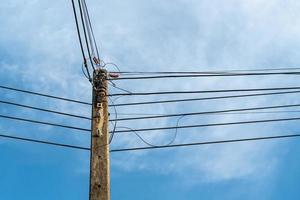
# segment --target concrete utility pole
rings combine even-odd
[[[110,171],[109,150],[109,146],[108,115],[107,86],[108,86],[106,78],[107,78],[107,71],[102,69],[96,69],[93,75],[93,94],[92,117],[92,126],[91,147],[90,180],[90,200],[110,200]]]

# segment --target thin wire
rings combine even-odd
[[[293,90],[300,89],[299,85],[295,87],[282,87],[264,88],[259,88],[241,89],[232,89],[214,90],[207,90],[189,91],[172,91],[154,92],[139,92],[125,93],[121,93],[111,94],[107,96],[140,96],[159,95],[180,94],[190,94],[209,93],[215,93],[242,92],[246,92],[263,91],[282,90]]]
[[[221,96],[207,97],[199,98],[195,98],[177,99],[167,100],[153,101],[137,102],[127,103],[115,104],[116,107],[125,106],[147,105],[152,104],[158,104],[173,103],[186,102],[197,101],[214,100],[232,98],[253,97],[258,96],[279,95],[284,94],[289,94],[300,93],[300,89],[296,91],[279,92],[265,93],[260,93],[241,95],[237,95]]]
[[[4,89],[13,91],[25,93],[33,95],[41,96],[54,99],[66,101],[76,103],[87,105],[92,105],[91,103],[67,98],[56,96],[40,93],[27,90],[19,89],[11,87],[0,85],[0,89]]]
[[[300,68],[296,67],[298,68],[273,68],[257,69],[239,70],[232,70],[214,71],[158,71],[144,72],[138,71],[134,72],[132,71],[119,71],[119,73],[129,75],[134,74],[216,74],[224,73],[241,72],[259,71],[279,71],[296,70],[300,70]]]
[[[202,74],[184,75],[173,75],[155,76],[145,76],[127,77],[123,77],[111,79],[107,79],[110,80],[130,80],[153,79],[180,78],[187,78],[214,77],[225,77],[244,76],[261,76],[280,75],[300,75],[300,72],[278,72],[270,73],[272,72],[267,72],[265,73],[234,73],[216,74]]]
[[[82,71],[82,72],[86,78],[87,80],[88,78],[89,82],[92,82],[92,79],[89,73],[88,69],[86,65],[86,63],[82,63],[81,67]],[[86,69],[86,73],[85,71]]]
[[[97,58],[100,62],[100,59],[98,47],[96,40],[96,38],[94,34],[94,32],[91,21],[89,11],[85,0],[83,1],[84,5],[87,15],[87,19],[90,29],[93,41],[93,42],[95,46],[97,57]]]
[[[150,116],[139,117],[125,118],[113,119],[109,121],[123,121],[140,120],[153,119],[162,118],[166,118],[183,116],[187,116],[206,115],[222,113],[239,112],[247,111],[262,110],[273,109],[284,108],[299,107],[300,105],[300,104],[289,104],[287,105],[281,105],[271,106],[257,107],[247,108],[231,109],[214,111],[198,112],[181,113],[177,114],[160,115]]]
[[[125,126],[121,126],[116,128],[126,129],[129,130],[129,131],[134,133],[143,143],[151,147],[157,147],[162,145],[156,145],[152,143],[149,142],[145,139],[139,134],[131,128]],[[176,128],[173,138],[166,144],[164,145],[170,145],[174,143],[177,137],[177,130]],[[177,122],[177,126],[178,126],[179,120],[182,118],[179,118]]]
[[[74,0],[72,0],[72,4],[73,10],[74,15],[76,24],[77,33],[80,44],[82,54],[83,58],[83,62],[85,67],[87,71],[87,75],[88,73],[87,77],[84,71],[83,70],[84,75],[88,78],[89,81],[91,81],[91,76],[88,69],[86,61],[86,58],[84,50],[81,36],[80,31],[79,24],[77,16],[77,14],[75,6]]]
[[[268,114],[285,113],[299,113],[300,111],[300,110],[284,110],[282,111],[272,111],[258,112],[260,111],[254,112],[235,112],[227,113],[223,113],[211,114],[214,115],[237,115],[254,114]],[[164,115],[162,113],[118,113],[118,116],[134,116],[138,115],[145,116]],[[112,121],[111,123],[113,123]]]
[[[130,148],[118,149],[114,149],[110,151],[111,153],[116,152],[136,151],[143,150],[157,149],[172,148],[180,147],[197,146],[207,145],[218,144],[232,143],[245,142],[255,141],[266,140],[280,139],[289,138],[293,138],[300,137],[300,134],[296,134],[292,135],[282,135],[266,137],[261,137],[247,138],[230,140],[226,140],[212,141],[206,142],[190,143],[171,145],[162,146],[150,147],[140,147]]]
[[[91,58],[91,56],[90,47],[88,41],[86,27],[83,16],[82,1],[80,0],[78,0],[79,7],[81,20],[83,28],[85,40],[87,48],[89,58],[91,65],[93,69],[94,71],[95,69],[92,59]],[[88,68],[87,69],[88,71]]]
[[[0,134],[0,137],[9,139],[18,140],[29,142],[31,142],[36,143],[49,145],[54,146],[70,148],[74,149],[85,150],[90,151],[90,148],[83,147],[71,145],[57,143],[51,142],[40,140],[31,139],[22,137],[11,136],[11,135]]]
[[[116,64],[112,62],[107,62],[109,63],[104,63],[104,67],[108,68],[107,67],[107,65],[111,65],[114,66],[120,73],[120,69],[117,64]]]
[[[76,130],[90,132],[92,131],[89,129],[88,129],[77,127],[72,126],[64,125],[53,123],[46,122],[34,120],[23,118],[15,117],[4,115],[0,115],[1,119],[2,118],[13,120],[28,122],[38,124],[46,125],[51,126],[64,128]]]
[[[132,131],[139,132],[154,131],[166,130],[177,129],[177,128],[180,129],[197,128],[208,127],[225,126],[234,125],[241,125],[259,123],[265,123],[276,122],[289,121],[293,121],[300,120],[300,117],[296,117],[298,118],[287,118],[273,119],[259,120],[247,121],[243,121],[224,123],[220,123],[204,124],[190,125],[182,126],[178,126],[160,127],[149,128],[137,129],[133,129]],[[118,130],[114,132],[117,133],[125,133],[132,132],[130,131],[122,130]]]
[[[87,8],[86,1],[84,0],[81,1],[82,3],[83,14],[87,30],[88,37],[90,44],[92,55],[93,56],[95,56],[95,53],[93,43],[91,31],[91,24],[89,20],[87,19],[89,18]]]
[[[173,148],[180,147],[196,146],[207,145],[217,144],[232,143],[252,141],[267,140],[278,139],[291,138],[300,137],[300,134],[296,134],[294,135],[282,135],[267,137],[246,138],[242,139],[228,140],[213,141],[209,142],[189,143],[172,145],[161,146],[147,147],[123,148],[125,149],[113,149],[109,151],[112,153],[130,151],[146,150],[155,149]],[[90,151],[90,148],[76,146],[63,144],[55,143],[39,140],[37,140],[21,137],[12,136],[1,134],[0,137],[5,138],[16,140],[20,140],[23,141],[36,143],[49,145],[69,148],[83,150]]]
[[[62,112],[55,111],[53,110],[47,109],[31,106],[26,105],[17,103],[15,103],[7,101],[0,100],[0,103],[4,104],[11,105],[19,107],[21,107],[29,109],[41,111],[50,113],[54,113],[55,114],[68,116],[76,118],[91,120],[91,118],[90,117],[86,117],[84,116],[78,115]]]
[[[107,82],[113,87],[121,91],[126,92],[130,94],[133,92],[130,91],[117,86],[116,84],[111,81]]]
[[[77,15],[76,9],[75,6],[74,0],[72,0],[72,4],[74,16],[76,25],[77,33],[79,41],[82,54],[83,58],[84,61],[85,59],[85,55],[82,42],[80,31],[79,26]]]
[[[109,139],[109,144],[111,144],[113,140],[117,126],[117,121],[114,122],[114,127],[112,133],[111,131],[111,135]],[[115,118],[118,119],[118,112],[116,108],[117,107],[113,107],[115,112]],[[113,102],[112,98],[109,97],[110,102],[111,100],[112,105],[114,105],[114,100]]]

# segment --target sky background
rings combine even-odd
[[[145,1],[137,0],[87,0],[101,57],[104,61],[116,63],[122,71],[188,71],[237,70],[300,67],[300,57],[300,2],[296,0],[152,0]],[[111,154],[111,187],[112,199],[175,200],[222,199],[226,200],[251,199],[263,200],[300,199],[299,180],[300,176],[299,139],[295,139],[219,145]],[[81,55],[70,1],[11,0],[0,2],[0,84],[30,90],[91,102],[91,87],[81,72]],[[84,151],[61,148],[4,139],[0,139],[0,199],[8,200],[27,199],[33,200],[37,199],[82,200],[88,199],[89,173],[89,153]],[[115,81],[119,87],[138,92],[178,90],[198,90],[298,86],[298,76],[273,76],[271,77],[213,78],[143,81]],[[128,113],[175,113],[300,103],[298,94],[289,94],[280,96],[233,99],[149,106],[124,107],[118,109],[120,115]],[[274,124],[263,124],[179,130],[175,143],[182,143],[299,133],[298,122],[282,122]],[[0,119],[0,133],[89,147],[90,142],[88,133]],[[1,90],[0,99],[77,114],[90,116],[90,107],[76,104]],[[1,114],[89,128],[89,121],[54,115],[0,104]],[[299,117],[300,113],[284,114],[223,115],[186,117],[179,121],[181,125],[230,122],[234,121],[292,117]],[[176,125],[176,119],[171,119],[125,122],[118,125],[134,128],[172,126]],[[117,134],[110,148],[145,146],[134,134]],[[174,136],[174,131],[141,133],[146,140],[157,145],[166,144]],[[165,99],[173,97],[126,97],[115,100],[115,103]],[[112,94],[120,91],[110,88]],[[194,97],[197,95],[187,95],[183,98]],[[108,70],[116,71],[111,65]],[[201,94],[196,97],[203,97],[208,95]]]

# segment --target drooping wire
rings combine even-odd
[[[126,93],[130,94],[133,92],[129,92],[131,91],[125,89],[118,86],[114,83],[110,81],[109,80],[109,84],[116,89],[121,90],[119,91],[128,92]]]
[[[162,145],[156,145],[152,143],[149,142],[145,139],[138,133],[131,128],[124,126],[120,126],[116,128],[125,129],[133,133],[145,144],[151,147],[157,147]],[[177,137],[177,128],[175,131],[174,137],[166,144],[164,145],[169,145],[173,144]]]
[[[136,151],[143,150],[158,149],[175,148],[179,147],[198,146],[206,145],[221,144],[231,143],[246,142],[254,141],[271,140],[276,139],[293,138],[300,137],[300,134],[296,134],[292,135],[282,135],[261,137],[247,138],[238,139],[228,140],[209,141],[207,142],[190,143],[180,144],[170,145],[162,146],[140,147],[130,148],[116,149],[110,150],[111,153],[118,152]]]
[[[293,118],[287,118],[271,119],[259,120],[247,121],[243,121],[224,123],[220,123],[204,124],[188,125],[182,126],[178,126],[160,127],[147,128],[137,129],[132,129],[132,131],[124,130],[116,130],[115,133],[126,133],[134,131],[136,132],[140,132],[157,131],[163,130],[182,129],[197,128],[210,127],[223,126],[242,125],[260,123],[268,123],[275,122],[292,121],[296,121],[300,120],[300,117],[297,117]]]
[[[114,127],[111,133],[109,140],[109,144],[111,144],[113,140],[117,126],[117,121],[114,122]],[[116,107],[113,106],[115,117],[116,118],[118,119],[118,112],[116,108]],[[114,99],[113,101],[111,97],[109,97],[110,102],[111,100],[112,105],[114,105]]]

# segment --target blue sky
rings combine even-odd
[[[124,71],[194,71],[299,67],[300,31],[299,16],[300,2],[295,0],[172,0],[120,0],[100,1],[88,0],[95,32],[100,48],[101,57],[107,62],[114,62]],[[299,183],[300,173],[299,148],[300,140],[289,140],[219,145],[167,150],[159,150],[128,153],[115,153],[111,155],[111,185],[112,199],[150,199],[194,200],[199,199],[257,199],[261,200],[300,199]],[[70,1],[63,1],[12,0],[0,2],[0,84],[12,86],[91,102],[91,89],[81,72],[81,57]],[[89,153],[85,152],[1,139],[0,144],[0,199],[42,199],[83,200],[88,198],[89,170]],[[192,79],[182,82],[177,80],[161,81],[115,82],[121,87],[134,91],[224,89],[229,88],[298,86],[297,77],[222,78]],[[273,97],[246,98],[235,100],[228,100],[126,108],[119,108],[118,113],[171,113],[235,108],[300,103],[297,93]],[[205,128],[179,132],[175,143],[226,139],[283,134],[300,133],[297,121],[288,123],[263,124],[227,127]],[[0,132],[8,134],[83,146],[89,146],[89,135],[81,132],[17,122],[0,119]],[[90,107],[0,90],[0,99],[48,108],[78,114],[90,115]],[[89,128],[89,122],[0,104],[0,113],[4,114],[72,125]],[[197,124],[283,117],[300,116],[295,114],[224,115],[183,118],[179,124]],[[122,134],[115,137],[111,148],[142,146],[143,144],[132,134]],[[174,119],[124,123],[120,124],[135,128],[174,125]],[[149,141],[156,144],[166,144],[174,133],[170,131],[165,134],[157,133],[141,133]],[[124,97],[115,102],[122,102],[148,100],[157,100],[162,97],[141,98],[137,97]]]

